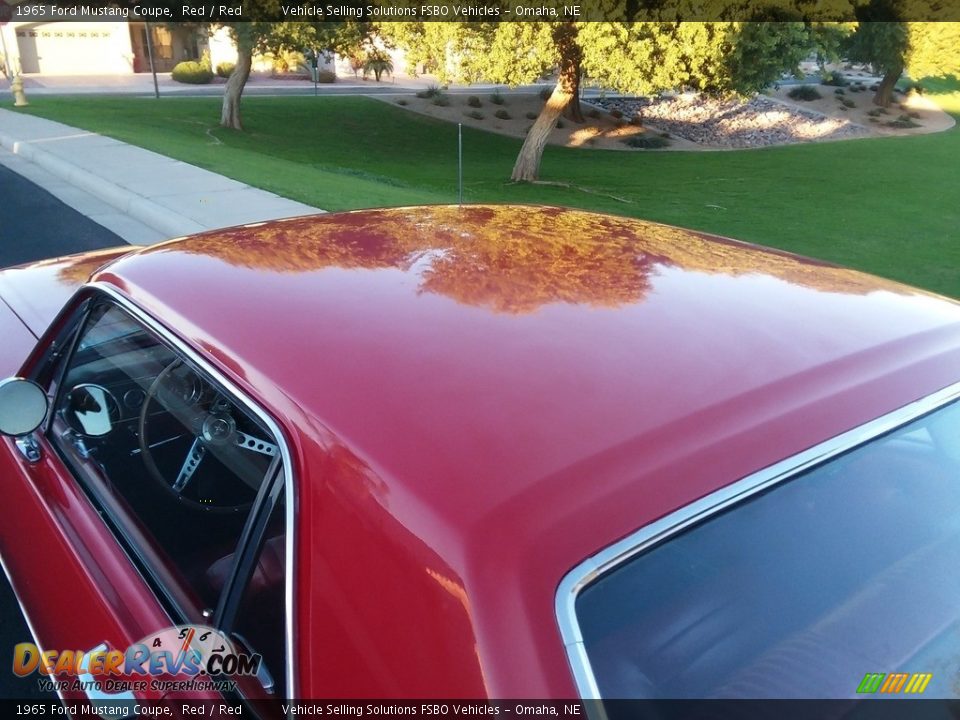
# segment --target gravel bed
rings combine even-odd
[[[831,117],[815,111],[791,106],[765,96],[756,96],[749,100],[717,99],[695,94],[647,98],[608,98],[590,101],[606,110],[619,110],[627,120],[637,116],[644,122],[672,135],[701,145],[726,148],[750,148],[818,140],[862,137],[871,134],[867,128],[842,118]]]

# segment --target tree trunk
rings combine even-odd
[[[560,59],[560,70],[557,84],[537,119],[527,135],[519,153],[512,172],[511,180],[518,182],[531,182],[537,180],[543,152],[550,133],[556,126],[557,120],[575,98],[580,72],[581,51],[576,42],[577,32],[575,23],[563,23],[552,34]]]
[[[242,93],[251,71],[252,61],[252,49],[243,43],[238,42],[238,56],[235,68],[229,77],[225,87],[220,124],[224,127],[239,130],[243,130],[240,115],[240,105]]]
[[[573,96],[565,111],[566,116],[572,121],[581,124],[585,122],[580,101],[580,95],[581,73],[578,61],[577,63],[577,72],[573,92]]]
[[[890,106],[893,100],[893,90],[903,71],[902,65],[890,70],[885,74],[881,81],[872,102],[881,107],[886,108]]]

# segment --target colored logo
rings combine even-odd
[[[13,648],[13,673],[21,678],[37,673],[51,689],[85,689],[89,686],[114,692],[120,689],[145,690],[148,684],[153,690],[190,689],[206,689],[217,678],[259,674],[262,661],[260,654],[242,652],[218,630],[205,626],[174,626],[147,637],[121,651],[101,646],[91,651],[71,650],[40,650],[34,643],[20,643]]]
[[[919,694],[924,692],[932,678],[932,673],[867,673],[855,691],[859,694],[872,694],[878,692],[884,694]]]

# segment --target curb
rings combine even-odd
[[[18,140],[0,132],[0,145],[16,155],[39,166],[66,182],[85,191],[151,228],[170,238],[202,232],[210,229],[185,216],[181,215],[121,186],[94,174],[66,160],[27,141]]]

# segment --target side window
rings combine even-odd
[[[263,544],[263,558],[276,544],[269,532],[282,536],[283,528],[262,521],[254,538],[247,526],[253,510],[267,500],[282,508],[282,492],[267,493],[278,484],[281,460],[278,442],[262,420],[218,381],[115,305],[104,303],[91,311],[60,379],[49,433],[52,441],[116,527],[153,582],[189,622],[220,623],[214,612],[224,604],[225,589],[244,587],[245,579],[234,575],[241,553],[241,539]],[[258,603],[276,603],[275,613],[283,614],[284,572],[269,571],[249,580],[262,590]],[[282,632],[275,640],[282,652]],[[275,610],[261,606],[265,615]],[[260,646],[251,649],[267,654]]]
[[[249,651],[261,653],[266,673],[260,677],[260,683],[275,695],[284,696],[287,677],[284,646],[286,614],[284,595],[286,572],[286,553],[285,504],[281,502],[276,505],[262,535],[259,549],[255,556],[256,562],[240,570],[240,583],[245,581],[235,617],[227,619],[227,628],[233,638]]]

